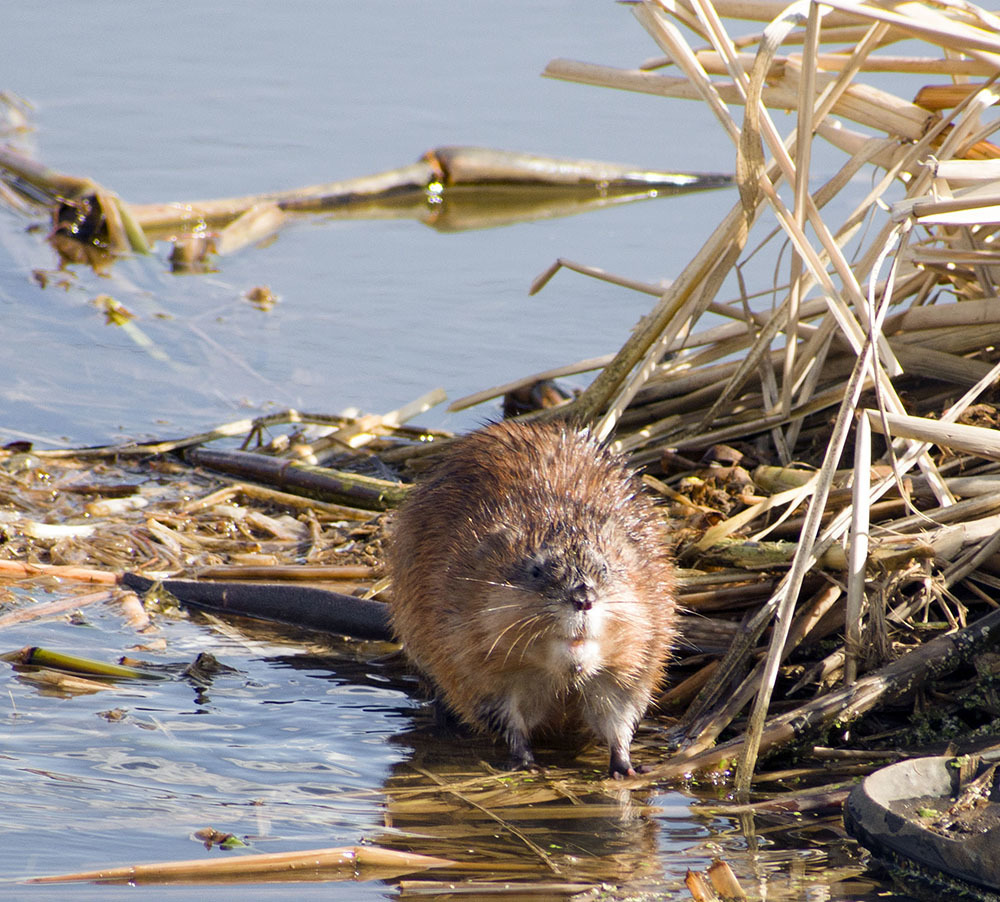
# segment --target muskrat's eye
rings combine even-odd
[[[519,569],[519,577],[525,586],[537,589],[544,585],[551,578],[551,563],[540,556],[533,556],[523,560]]]

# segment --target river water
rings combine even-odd
[[[103,443],[129,437],[172,437],[258,413],[293,407],[318,412],[390,410],[440,385],[452,398],[565,362],[615,351],[650,304],[649,297],[563,272],[536,298],[527,287],[558,256],[651,282],[674,277],[736,199],[726,190],[625,204],[581,216],[445,234],[413,221],[305,221],[196,275],[171,274],[166,244],[99,275],[81,266],[62,271],[33,219],[0,211],[0,307],[7,347],[0,357],[0,441],[27,438],[44,445]],[[538,73],[555,56],[630,67],[658,52],[624,5],[563,0],[517,0],[490,6],[460,2],[347,4],[305,0],[282,4],[212,0],[197,4],[52,1],[6,9],[4,82],[0,86],[29,102],[28,125],[16,144],[56,170],[92,178],[136,204],[242,195],[365,175],[407,164],[437,145],[468,144],[629,163],[666,170],[732,171],[734,151],[704,106],[542,80]],[[0,879],[17,881],[32,875],[199,855],[193,832],[209,825],[248,837],[259,851],[392,841],[421,834],[390,788],[412,776],[414,761],[475,772],[490,749],[454,743],[450,761],[406,678],[370,665],[380,650],[178,620],[161,626],[172,664],[208,649],[233,669],[202,685],[183,679],[68,698],[50,695],[3,668],[1,698],[0,792],[9,814],[0,827]],[[750,839],[738,820],[692,811],[693,797],[666,791],[626,799],[595,788],[591,821],[552,820],[552,847],[579,846],[584,878],[614,881],[634,892],[681,899],[683,873],[721,853],[774,895],[798,874],[786,899],[813,882],[824,899],[860,898],[873,888],[823,879],[826,870],[854,860],[851,844],[821,831],[797,841]],[[81,618],[7,628],[2,651],[42,644],[112,661],[139,641],[112,607],[97,606]],[[253,886],[253,898],[378,899],[396,895],[391,884]],[[129,891],[81,884],[58,890],[0,881],[0,897],[107,899]],[[107,294],[129,309],[148,346],[109,322],[94,301]],[[488,406],[460,414],[431,410],[421,421],[459,430],[496,414]],[[147,898],[235,898],[233,887],[158,887]],[[270,311],[256,308],[243,295],[266,284],[280,299]],[[428,836],[452,823],[448,813],[422,822]],[[61,590],[42,588],[31,597],[44,601]]]
[[[291,407],[326,412],[392,409],[439,385],[453,398],[552,366],[616,350],[649,304],[648,297],[573,275],[560,276],[538,297],[528,297],[530,281],[560,255],[652,283],[675,275],[734,200],[731,190],[631,204],[588,215],[494,229],[443,234],[411,221],[339,222],[318,218],[284,231],[271,243],[218,260],[215,274],[172,276],[163,243],[152,257],[121,261],[103,278],[79,267],[39,288],[32,271],[54,269],[54,253],[20,215],[0,216],[0,310],[14,345],[0,363],[0,437],[25,434],[55,441],[100,442],[120,436],[182,434],[257,412]],[[679,170],[732,171],[733,152],[702,105],[674,103],[539,78],[544,65],[556,55],[626,66],[657,52],[626,8],[609,3],[515,2],[485,14],[477,5],[446,0],[432,4],[295,2],[289,5],[203,3],[187,14],[166,3],[131,5],[99,0],[91,4],[21,4],[9,12],[8,33],[21,36],[7,55],[5,87],[31,103],[33,131],[22,139],[40,160],[59,171],[91,177],[133,203],[204,199],[290,188],[379,172],[409,163],[434,146],[470,144]],[[124,304],[153,345],[152,352],[106,321],[92,300],[103,293]],[[485,409],[462,416],[430,413],[426,421],[457,429],[493,415]],[[266,313],[244,299],[246,290],[267,284],[280,302]]]

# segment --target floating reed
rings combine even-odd
[[[199,859],[138,864],[74,873],[33,878],[29,882],[35,884],[51,884],[87,881],[136,884],[265,882],[269,880],[349,880],[385,878],[432,868],[447,867],[456,864],[449,860],[371,846],[349,846],[336,848],[228,856],[218,859]]]

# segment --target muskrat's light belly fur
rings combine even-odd
[[[458,440],[397,513],[388,557],[393,586],[392,624],[409,657],[436,686],[445,704],[467,723],[503,736],[517,765],[531,764],[531,735],[576,723],[608,745],[612,775],[632,774],[629,746],[636,727],[661,680],[674,634],[675,604],[663,519],[620,460],[587,434],[562,425],[537,425],[506,422],[492,425]]]

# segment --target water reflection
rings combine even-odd
[[[614,884],[614,898],[644,893],[686,900],[685,869],[701,869],[719,854],[733,866],[745,886],[766,889],[768,899],[804,899],[804,886],[820,887],[829,899],[860,899],[872,887],[858,882],[855,854],[834,819],[740,819],[711,808],[711,791],[694,795],[659,789],[633,790],[606,779],[602,750],[539,749],[540,773],[512,773],[496,767],[505,754],[493,741],[438,724],[432,706],[422,701],[415,680],[387,644],[343,641],[264,625],[182,621],[161,626],[171,639],[158,660],[177,669],[207,649],[226,666],[202,683],[208,699],[198,700],[192,682],[181,678],[145,687],[141,695],[124,685],[91,695],[62,698],[45,696],[6,668],[2,688],[12,701],[0,714],[0,803],[19,815],[0,824],[8,878],[131,863],[230,854],[204,850],[195,833],[208,827],[246,837],[255,852],[329,847],[364,842],[457,860],[457,870],[410,875],[402,883],[322,884],[301,891],[336,899],[406,897],[435,888],[433,881],[502,881],[517,885]],[[14,645],[31,637],[108,660],[135,639],[109,611],[94,612],[87,627],[53,623],[14,628],[5,638]],[[489,898],[517,899],[514,892]]]

